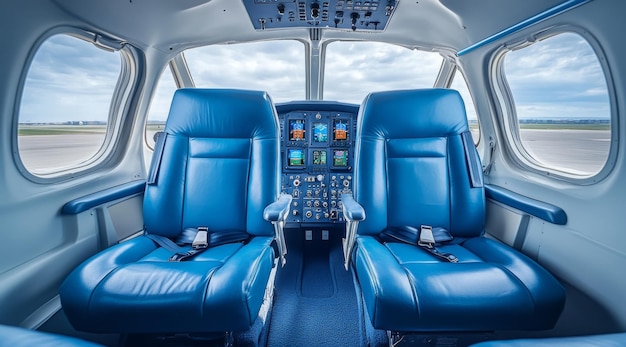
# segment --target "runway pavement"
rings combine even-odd
[[[594,173],[600,170],[607,158],[610,142],[610,131],[591,130],[522,130],[521,134],[524,145],[531,154],[539,161],[588,174]],[[43,169],[70,165],[74,165],[90,158],[97,153],[104,138],[104,134],[67,134],[63,135],[45,135],[19,136],[19,148],[22,159],[26,167],[33,172],[39,172]]]
[[[105,136],[103,132],[102,134],[79,134],[45,135],[20,136],[18,142],[20,156],[24,165],[29,171],[37,173],[43,172],[42,170],[76,165],[91,158],[97,153],[101,146]]]
[[[610,132],[599,130],[531,130],[523,129],[520,134],[524,145],[529,153],[538,160],[553,167],[560,167],[569,169],[568,171],[576,170],[584,174],[592,174],[597,172],[602,168],[608,157],[610,142]]]

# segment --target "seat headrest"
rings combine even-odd
[[[450,89],[418,89],[416,90],[402,90],[371,93],[366,97],[361,106],[358,120],[361,124],[361,136],[379,138],[410,138],[443,137],[462,133],[468,130],[467,120],[464,103],[458,91]]]
[[[184,135],[190,137],[213,138],[255,138],[255,139],[276,137],[278,123],[275,108],[268,94],[262,91],[237,90],[233,89],[203,89],[189,88],[177,90],[174,95],[165,129],[166,133]]]

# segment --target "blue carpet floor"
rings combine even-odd
[[[280,269],[277,274],[275,299],[268,340],[268,346],[358,346],[360,339],[359,316],[357,308],[357,301],[351,273],[344,270],[340,235],[331,233],[331,240],[323,241],[316,237],[311,241],[304,241],[302,235],[295,232],[288,235],[288,260],[286,266]]]

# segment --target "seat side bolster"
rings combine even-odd
[[[71,337],[37,331],[11,326],[6,326],[2,325],[0,328],[0,341],[3,346],[23,347],[40,346],[73,347],[103,347],[102,345]]]
[[[610,334],[604,334],[581,336],[558,337],[540,338],[533,338],[509,340],[503,340],[487,341],[471,345],[471,347],[561,347],[584,346],[592,346],[617,347],[626,345],[626,333],[612,333]]]
[[[515,276],[525,285],[535,304],[536,309],[542,308],[543,312],[537,316],[548,322],[555,322],[564,307],[566,294],[564,288],[555,277],[550,274],[547,270],[525,255],[496,241],[482,237],[471,239],[463,243],[463,246],[480,257],[486,262],[496,264],[504,268]]]
[[[224,327],[212,326],[212,330],[217,331],[221,329],[225,331],[234,330],[247,330],[252,325],[261,306],[265,292],[265,288],[273,266],[274,254],[271,245],[272,237],[257,236],[231,256],[212,276],[205,295],[205,303],[203,315],[223,315]],[[233,308],[247,307],[247,310],[237,310]],[[210,307],[215,311],[207,312],[206,307]],[[233,322],[237,322],[239,327],[233,327]]]
[[[146,237],[141,236],[109,248],[93,256],[71,272],[70,274],[62,284],[59,291],[63,309],[67,312],[70,312],[67,317],[80,317],[80,315],[90,304],[92,291],[101,283],[103,279],[120,266],[137,261],[156,249],[157,245],[151,240]],[[80,321],[76,322],[72,321],[72,323],[75,327],[82,326]]]
[[[406,321],[419,316],[419,310],[417,298],[413,295],[415,291],[405,271],[388,249],[372,236],[358,236],[357,241],[357,247],[355,263],[357,273],[365,301],[373,326],[378,329],[398,329],[405,325]]]

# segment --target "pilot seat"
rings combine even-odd
[[[272,282],[278,256],[285,256],[282,226],[289,209],[290,195],[280,195],[279,127],[275,108],[266,92],[211,89],[179,89],[174,96],[164,132],[158,139],[144,195],[143,215],[145,227],[144,234],[106,249],[87,260],[70,274],[59,289],[62,307],[72,325],[78,330],[99,333],[136,333],[140,334],[183,333],[217,333],[246,331],[254,324]],[[273,246],[275,238],[280,253],[276,255]]]

